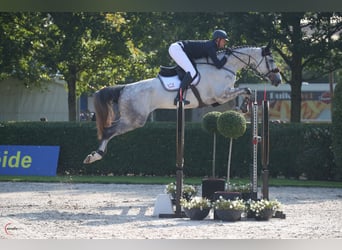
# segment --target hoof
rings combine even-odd
[[[240,110],[243,112],[241,113],[245,113],[249,112],[249,99],[250,98],[246,97],[245,98],[242,104],[241,103]]]
[[[97,152],[94,151],[86,157],[83,162],[85,164],[90,164],[94,162],[102,159],[102,156]]]
[[[252,95],[252,92],[250,88],[245,88],[245,91],[247,95]]]

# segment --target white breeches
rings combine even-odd
[[[181,46],[178,42],[174,42],[176,43],[172,43],[169,48],[169,53],[173,60],[186,72],[190,72],[192,78],[194,83],[196,79],[193,78],[196,76],[196,71],[194,67],[186,54]],[[195,77],[198,78],[198,77],[199,76]]]

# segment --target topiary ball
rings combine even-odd
[[[244,134],[246,130],[246,120],[244,116],[236,111],[231,110],[225,112],[220,115],[217,121],[217,126],[218,132],[224,136],[224,137],[236,139]]]
[[[204,130],[210,133],[216,133],[218,132],[217,127],[217,120],[218,118],[221,114],[222,113],[217,111],[213,111],[208,113],[203,116],[202,127]]]

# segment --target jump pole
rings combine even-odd
[[[184,138],[185,118],[184,103],[183,98],[182,91],[180,88],[180,97],[177,103],[177,115],[176,138],[176,189],[175,206],[175,210],[174,214],[160,214],[159,217],[162,218],[182,218],[187,216],[182,211],[180,201],[182,197],[183,183],[183,178],[184,156]]]
[[[269,168],[268,170],[269,162],[269,153],[270,149],[269,144],[269,102],[266,97],[266,88],[264,94],[264,99],[262,102],[262,137],[258,136],[258,109],[257,96],[257,92],[255,89],[254,96],[254,100],[252,106],[251,120],[252,128],[253,156],[252,154],[253,160],[251,178],[252,190],[251,195],[252,195],[251,199],[257,200],[257,167],[258,145],[261,141],[261,148],[262,178],[262,199],[266,199],[269,200]],[[285,219],[286,215],[281,211],[276,211],[272,218],[278,218]]]
[[[262,135],[261,140],[262,148],[261,153],[262,153],[261,157],[262,167],[262,195],[263,199],[269,199],[269,186],[268,182],[269,176],[269,171],[268,167],[269,163],[269,101],[266,100],[266,91],[264,95],[264,99],[262,102]]]
[[[183,102],[181,97],[179,102],[178,100],[177,107],[177,117],[176,138],[176,196],[175,205],[176,207],[175,212],[175,216],[179,218],[182,217],[182,213],[181,209],[180,200],[182,196],[183,184],[183,178],[184,156],[184,117],[185,119],[184,112],[184,102]]]
[[[258,154],[258,144],[260,140],[260,136],[258,134],[258,109],[257,96],[257,92],[255,89],[254,94],[254,98],[252,106],[251,118],[252,130],[252,165],[250,177],[252,179],[250,180],[252,185],[251,190],[251,199],[253,200],[257,200],[257,180]]]
[[[252,187],[252,199],[257,200],[257,181],[258,177],[257,173],[258,163],[258,144],[261,143],[261,152],[262,174],[262,198],[269,200],[269,189],[268,182],[269,172],[268,168],[269,162],[269,103],[266,97],[266,90],[264,93],[264,99],[262,102],[262,134],[260,137],[258,134],[258,111],[257,92],[255,89],[254,94],[254,100],[252,106],[251,120],[252,128],[252,142],[253,146],[252,153],[252,160],[253,158],[252,167],[251,179]]]

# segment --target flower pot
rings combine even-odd
[[[233,200],[237,198],[240,198],[241,194],[242,193],[236,192],[220,191],[218,191],[213,194],[213,199],[214,201],[218,200],[221,195],[224,199],[228,199]],[[215,220],[219,219],[216,212],[218,210],[214,210],[214,220]]]
[[[199,208],[195,208],[187,209],[189,208],[184,208],[185,215],[192,220],[202,220],[207,217],[210,211],[210,208],[202,209],[202,210]]]
[[[272,218],[274,211],[273,209],[265,209],[261,211],[260,211],[258,215],[255,215],[255,219],[258,221],[267,221],[271,218]]]
[[[219,209],[215,210],[218,219],[225,221],[236,221],[241,219],[241,215],[243,211],[243,210],[225,209]]]

